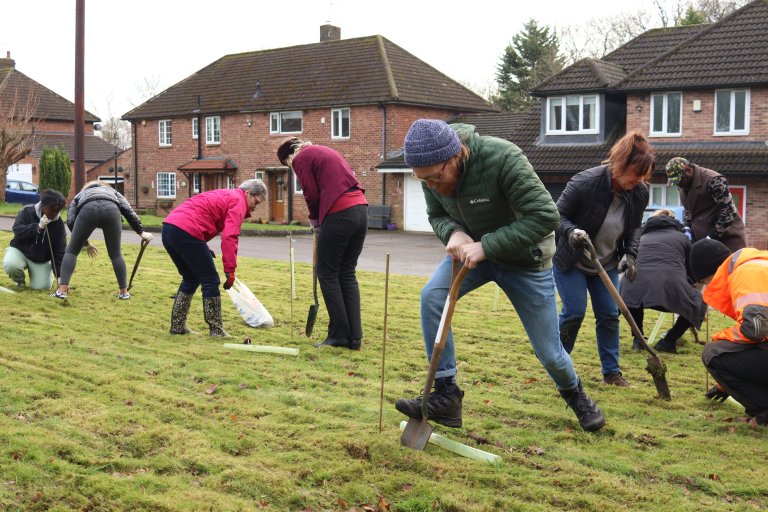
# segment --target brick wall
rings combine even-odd
[[[303,132],[297,136],[334,148],[346,158],[366,191],[366,196],[370,204],[388,204],[392,206],[393,221],[399,226],[403,225],[402,175],[379,174],[375,168],[383,158],[384,111],[377,106],[357,106],[350,109],[350,139],[331,139],[331,108],[307,110],[303,111]],[[221,116],[221,145],[205,145],[205,118],[201,118],[202,157],[227,157],[237,164],[236,184],[254,177],[257,171],[265,172],[265,181],[270,168],[281,167],[276,157],[276,150],[287,135],[269,133],[269,112]],[[192,118],[174,118],[172,125],[172,147],[160,147],[158,143],[158,120],[147,120],[134,123],[138,169],[126,182],[126,196],[133,205],[135,201],[134,186],[138,185],[138,208],[156,208],[156,172],[173,172],[180,166],[196,158],[198,152],[197,139],[192,138]],[[397,105],[386,107],[386,139],[387,153],[401,148],[405,134],[414,120],[423,117],[447,119],[452,113],[444,109],[430,109]],[[307,209],[302,193],[292,195],[292,220],[307,223]],[[171,207],[177,205],[189,196],[188,180],[182,173],[177,172],[177,196]],[[254,218],[269,218],[268,202],[256,209]]]
[[[650,143],[723,142],[768,142],[768,88],[752,88],[750,92],[749,135],[727,136],[714,135],[714,89],[694,91],[683,91],[682,104],[682,133],[680,137],[649,137]],[[729,185],[746,186],[745,224],[749,246],[764,249],[768,248],[768,227],[765,222],[768,205],[768,185],[762,179],[743,177],[728,177]],[[638,130],[647,134],[650,126],[650,94],[636,94],[627,96],[627,130]],[[693,100],[701,100],[701,112],[693,112]],[[728,169],[713,169],[728,176]],[[642,110],[638,113],[637,106],[641,106]]]
[[[726,142],[761,141],[768,140],[768,88],[752,88],[750,94],[749,135],[729,136],[714,135],[714,102],[715,90],[709,89],[682,92],[682,137],[650,137],[651,142],[688,142],[693,141]],[[638,130],[645,134],[649,134],[651,109],[650,104],[651,94],[629,94],[627,98],[627,131]],[[701,100],[701,112],[693,112],[693,100]],[[643,108],[640,112],[636,111],[638,106]]]

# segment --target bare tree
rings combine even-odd
[[[634,13],[593,19],[586,24],[566,26],[559,31],[561,50],[566,57],[569,64],[586,57],[600,58],[626,43],[649,29],[672,26],[677,26],[686,19],[690,8],[702,15],[706,23],[715,23],[746,3],[750,0],[654,0],[651,12],[639,10]]]
[[[37,106],[38,102],[36,96],[30,92],[24,97],[20,97],[18,89],[8,86],[6,74],[6,80],[0,82],[0,202],[4,202],[7,179],[7,169],[12,165],[24,159],[34,149],[34,125],[36,120]]]

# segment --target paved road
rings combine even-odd
[[[390,252],[390,272],[394,274],[429,276],[445,255],[443,244],[432,234],[414,233],[399,231],[389,231],[369,230],[364,248],[358,263],[358,270],[381,272],[385,271],[385,255]],[[289,241],[287,237],[241,236],[238,251],[240,256],[287,261],[289,257]],[[294,250],[296,262],[310,263],[312,259],[312,235],[295,235],[294,240]],[[141,240],[132,230],[123,230],[123,244],[138,244]],[[14,217],[0,217],[0,230],[11,231]],[[215,253],[220,254],[220,241],[218,237],[208,243]],[[91,237],[96,240],[103,240],[102,230],[96,230]],[[156,247],[162,247],[158,233],[151,244]]]

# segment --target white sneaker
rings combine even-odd
[[[68,295],[66,292],[61,292],[57,289],[54,293],[51,294],[51,297],[61,299],[67,299]]]
[[[125,294],[119,293],[118,292],[117,298],[121,300],[127,300],[131,298],[131,297],[130,293],[126,292]]]

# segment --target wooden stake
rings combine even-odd
[[[383,327],[382,357],[381,364],[380,404],[379,419],[379,433],[383,432],[382,431],[383,411],[384,391],[385,359],[387,332],[388,306],[388,283],[389,277],[390,255],[389,253],[386,254],[385,277],[384,316]]]

